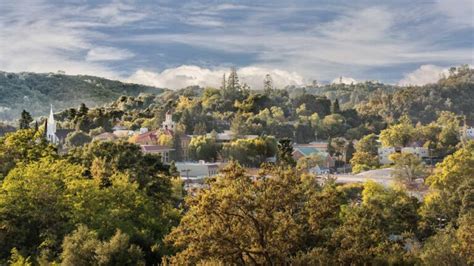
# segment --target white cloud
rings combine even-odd
[[[414,71],[405,75],[403,79],[398,82],[398,84],[403,86],[412,85],[423,85],[431,83],[435,83],[444,75],[448,75],[448,69],[439,66],[433,65],[423,65]]]
[[[133,21],[137,21],[141,16],[130,7],[117,3],[92,8],[82,5],[63,6],[48,3],[47,1],[38,0],[36,1],[16,1],[12,4],[8,3],[0,3],[0,46],[0,70],[15,72],[27,71],[36,72],[54,72],[62,70],[69,74],[87,74],[117,79],[120,75],[112,70],[111,66],[99,61],[116,60],[121,60],[129,58],[133,55],[125,49],[97,46],[96,42],[108,36],[98,31],[93,27],[110,27],[124,24]]]
[[[138,70],[125,81],[144,84],[158,87],[175,89],[183,88],[188,86],[197,85],[204,87],[210,86],[216,88],[220,87],[223,75],[228,74],[229,69],[220,68],[212,69],[202,68],[198,66],[188,65],[184,65],[174,68],[170,68],[160,72],[147,71],[142,69]],[[255,66],[250,66],[241,68],[237,70],[239,78],[243,83],[247,83],[251,88],[260,89],[263,87],[263,80],[266,74],[271,74],[275,87],[282,88],[287,85],[303,85],[304,81],[303,77],[297,74],[277,69],[272,69]]]
[[[87,54],[86,59],[88,61],[104,61],[123,60],[128,59],[134,56],[134,54],[129,51],[125,49],[120,49],[112,47],[97,47],[90,49]]]
[[[348,77],[340,76],[342,77],[336,78],[330,83],[335,84],[354,84],[359,83],[358,81],[352,78]]]

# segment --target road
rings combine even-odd
[[[372,180],[387,187],[391,185],[393,181],[391,174],[393,170],[392,168],[386,168],[382,169],[371,170],[354,175],[355,174],[336,174],[332,176],[336,178],[336,183],[363,183],[369,180]]]

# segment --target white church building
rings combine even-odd
[[[57,125],[55,119],[54,120],[53,106],[51,105],[50,113],[48,118],[46,122],[46,140],[51,143],[55,145],[64,144],[66,138],[69,133],[75,131],[72,129],[57,129]]]

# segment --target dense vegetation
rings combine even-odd
[[[47,115],[51,103],[59,110],[85,103],[91,106],[98,106],[116,99],[121,95],[138,95],[139,93],[146,92],[159,94],[164,90],[148,86],[133,84],[129,84],[97,77],[80,75],[76,76],[52,73],[47,74],[27,73],[9,73],[0,71],[0,121],[5,120],[12,120],[16,119],[21,110],[26,109],[34,116],[43,116]]]
[[[279,90],[266,77],[264,91],[253,91],[240,82],[234,69],[220,89],[192,87],[159,95],[146,93],[134,96],[120,96],[115,102],[99,107],[90,108],[85,104],[57,113],[58,127],[75,129],[66,138],[65,151],[45,141],[43,123],[36,124],[28,111],[22,111],[18,131],[6,133],[12,129],[2,125],[5,135],[0,137],[0,264],[25,265],[155,265],[161,263],[179,265],[249,264],[268,265],[365,265],[474,265],[474,200],[474,143],[462,138],[460,132],[463,122],[472,118],[473,113],[464,102],[472,99],[472,70],[461,67],[437,83],[416,88],[388,88],[383,92],[377,88],[381,84],[333,85],[308,90],[297,89]],[[177,124],[171,135],[161,134],[158,143],[179,149],[180,135],[193,134],[189,147],[189,156],[195,160],[226,160],[230,162],[219,175],[207,179],[202,189],[186,191],[174,164],[163,165],[158,156],[143,154],[133,137],[116,141],[90,142],[93,137],[118,125],[134,130],[144,127],[154,130],[160,127],[166,113],[171,111]],[[396,185],[390,187],[372,183],[338,185],[331,177],[319,177],[308,173],[308,168],[321,164],[322,156],[315,154],[294,161],[292,143],[307,143],[316,140],[328,140],[328,152],[342,165],[350,162],[355,172],[381,167],[377,155],[378,147],[415,145],[427,147],[441,162],[430,170],[418,156],[403,153],[391,155]],[[226,143],[218,142],[217,135],[228,129],[234,135]],[[450,94],[450,101],[459,105],[434,105]],[[244,167],[259,167],[258,175],[250,176]],[[419,181],[423,194],[409,186]],[[433,104],[431,109],[419,109],[429,103]],[[378,101],[379,92],[385,95]],[[358,97],[350,96],[356,90]]]
[[[329,179],[323,183],[291,166],[291,162],[286,160],[289,150],[278,144],[278,165],[263,165],[257,177],[252,179],[237,163],[232,163],[217,177],[209,180],[208,187],[186,196],[184,205],[182,183],[172,177],[168,169],[152,156],[141,154],[137,146],[125,143],[93,143],[74,150],[64,156],[58,155],[53,147],[41,139],[42,132],[24,129],[0,138],[0,160],[4,166],[0,194],[0,262],[21,265],[59,263],[66,265],[132,265],[155,264],[164,261],[178,265],[205,263],[246,264],[290,264],[299,265],[330,264],[423,264],[468,265],[474,263],[472,240],[474,229],[473,210],[474,143],[470,142],[440,163],[426,181],[431,190],[422,203],[400,187],[387,188],[372,182],[358,185],[337,185]]]

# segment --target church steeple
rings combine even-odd
[[[58,139],[56,135],[56,123],[54,119],[53,107],[51,104],[50,114],[48,119],[47,120],[47,124],[46,133],[47,131],[46,137],[48,141],[54,144],[56,144],[58,143]]]

